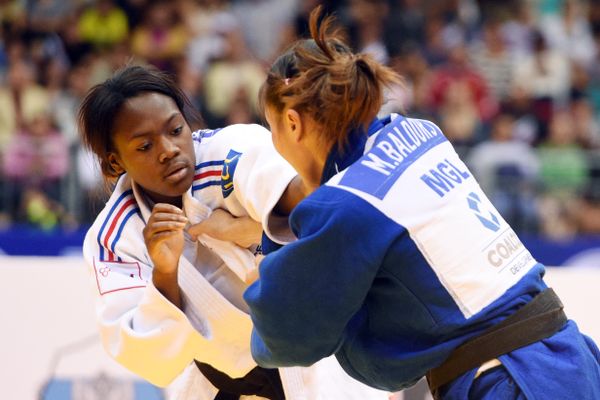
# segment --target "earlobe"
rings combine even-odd
[[[119,175],[125,172],[124,168],[122,167],[117,155],[116,154],[111,152],[110,154],[109,152],[107,159],[109,164],[111,168],[115,173]]]

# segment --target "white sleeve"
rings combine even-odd
[[[207,304],[200,308],[203,312],[196,312],[196,320],[201,320],[205,329],[201,332],[197,329],[197,324],[192,324],[185,313],[168,301],[152,284],[152,268],[142,261],[143,255],[132,259],[132,251],[120,255],[128,261],[99,261],[97,256],[99,248],[91,228],[84,243],[84,258],[90,269],[97,296],[96,311],[102,344],[109,355],[126,368],[157,386],[167,386],[195,359],[209,364],[233,377],[243,376],[254,366],[249,351],[249,337],[239,339],[245,346],[232,346],[230,332],[222,333],[227,327],[221,319],[223,314],[208,309],[213,305]],[[128,234],[130,247],[143,246],[143,241],[132,244],[132,237],[141,235]]]
[[[297,173],[293,168],[274,148],[270,131],[259,125],[235,125],[227,128],[232,132],[228,138],[231,149],[239,149],[240,154],[233,178],[233,194],[237,200],[252,218],[262,223],[265,232],[271,239],[283,244],[295,239],[289,228],[287,216],[283,217],[273,214],[273,210],[288,186]]]

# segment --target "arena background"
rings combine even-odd
[[[0,321],[0,398],[13,400],[160,399],[163,392],[137,378],[108,358],[101,347],[94,322],[93,287],[80,254],[84,233],[101,206],[105,188],[93,160],[81,145],[76,128],[76,110],[87,90],[126,63],[149,63],[171,73],[199,110],[208,129],[235,123],[262,122],[256,107],[256,94],[270,62],[293,40],[306,34],[308,12],[319,3],[338,16],[353,49],[369,53],[404,76],[404,86],[392,88],[382,113],[401,112],[435,121],[445,132],[503,216],[510,222],[533,255],[547,266],[547,280],[563,300],[568,315],[578,322],[582,330],[600,343],[600,321],[596,308],[600,299],[600,2],[589,0],[277,0],[0,0]],[[427,398],[423,385],[396,395],[394,399],[419,400]]]

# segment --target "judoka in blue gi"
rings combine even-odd
[[[298,239],[268,254],[260,266],[260,278],[244,294],[253,319],[252,353],[258,364],[267,367],[309,365],[334,353],[348,375],[377,388],[393,391],[404,389],[426,375],[435,397],[446,399],[600,399],[600,358],[597,346],[578,330],[576,323],[565,316],[560,301],[543,280],[544,266],[536,261],[482,191],[475,179],[438,127],[430,121],[396,115],[374,120],[382,103],[384,87],[399,81],[395,74],[366,55],[353,54],[331,30],[332,19],[328,17],[318,26],[319,10],[310,15],[312,39],[299,42],[274,62],[260,95],[276,149],[301,175],[308,195],[292,212],[289,225]],[[265,239],[264,250],[275,247]]]

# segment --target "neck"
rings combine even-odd
[[[311,162],[306,163],[307,167],[300,174],[302,178],[306,195],[310,194],[320,186],[325,166],[331,146],[321,143],[315,144],[309,148],[312,149],[307,152],[306,156]]]
[[[178,208],[182,208],[183,204],[183,196],[178,196],[174,197],[166,196],[150,192],[140,186],[141,191],[147,199],[151,205],[151,209],[156,203],[165,203],[173,205]]]

